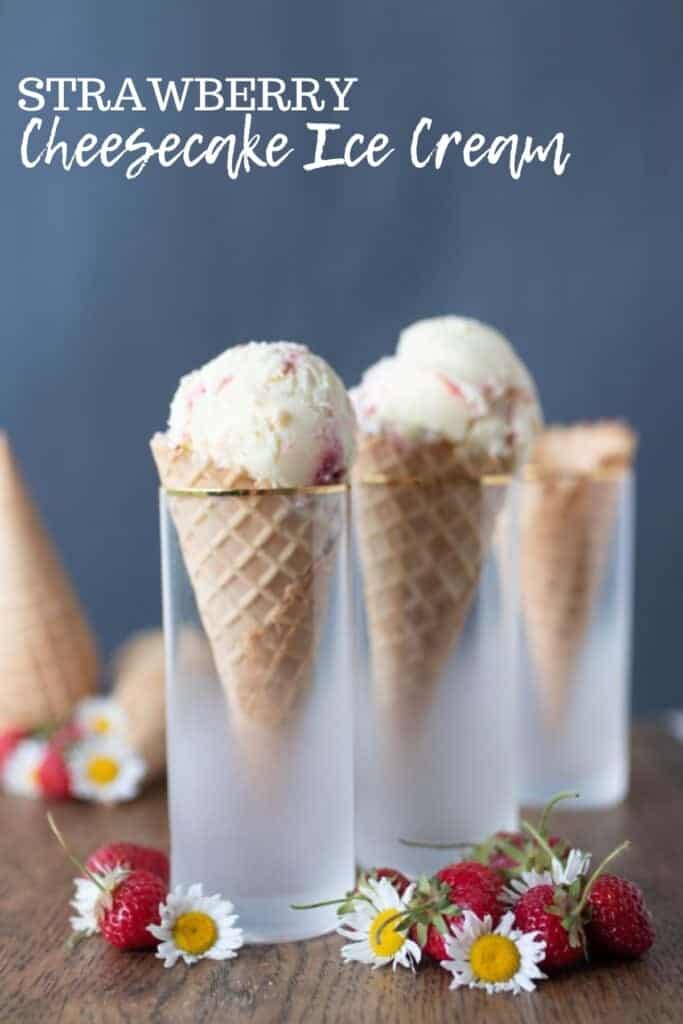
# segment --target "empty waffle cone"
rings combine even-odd
[[[159,629],[151,629],[134,633],[116,655],[114,666],[114,687],[112,696],[125,713],[129,744],[147,761],[147,779],[153,779],[162,775],[165,770],[165,672],[163,632]]]
[[[198,610],[210,644],[216,668],[235,718],[245,724],[277,729],[293,719],[308,693],[316,644],[339,525],[314,495],[271,493],[266,489],[234,499],[215,494],[173,494],[173,490],[250,490],[265,485],[242,474],[197,461],[190,452],[169,446],[163,434],[154,436],[151,445],[196,598]]]
[[[376,696],[397,722],[406,724],[427,709],[444,667],[459,638],[489,550],[496,517],[504,499],[505,487],[490,487],[482,482],[482,476],[510,471],[510,465],[493,459],[474,460],[464,448],[444,441],[410,445],[384,435],[361,435],[354,474],[356,511],[371,647],[373,684]]]
[[[524,488],[521,524],[521,594],[526,631],[534,664],[545,719],[553,729],[561,722],[571,690],[572,678],[589,623],[609,551],[619,495],[619,476],[632,465],[637,437],[627,425],[615,420],[550,428],[542,434],[533,453],[530,478]]]
[[[98,660],[95,641],[64,568],[27,491],[5,435],[0,433],[0,719],[0,729],[15,726],[29,729],[65,719],[79,700],[96,691]]]

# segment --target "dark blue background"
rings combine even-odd
[[[238,338],[303,339],[332,361],[351,385],[368,363],[392,348],[401,324],[443,310],[465,312],[489,320],[507,332],[536,374],[548,419],[625,415],[641,431],[636,660],[637,706],[650,708],[676,702],[680,694],[681,478],[681,215],[682,9],[679,0],[629,0],[413,2],[350,0],[343,4],[290,2],[43,2],[0,2],[2,227],[0,238],[3,326],[0,414],[107,650],[134,627],[160,620],[155,475],[146,440],[163,423],[178,376]],[[16,106],[18,80],[25,75],[101,76],[264,75],[358,75],[344,122],[349,130],[388,131],[401,151],[378,170],[331,170],[306,175],[299,154],[282,167],[230,183],[219,168],[149,170],[130,183],[120,170],[22,169],[16,153],[26,116]],[[573,156],[562,179],[535,165],[514,183],[501,166],[468,170],[456,159],[438,174],[411,169],[406,150],[413,124],[425,113],[441,131],[532,134],[542,141],[563,129]],[[152,139],[168,131],[224,133],[238,127],[238,115],[163,115],[63,115],[69,136],[145,126]],[[305,115],[256,116],[258,130],[287,130],[301,147]]]

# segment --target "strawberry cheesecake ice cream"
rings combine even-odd
[[[493,327],[473,319],[450,315],[421,320],[401,331],[395,356],[382,358],[366,371],[359,386],[351,392],[359,422],[361,436],[389,435],[415,445],[443,440],[480,462],[488,460],[509,467],[524,460],[540,427],[542,419],[534,382],[507,339]]]
[[[340,482],[353,460],[355,421],[345,388],[331,367],[301,344],[282,342],[251,342],[230,348],[208,363],[182,378],[172,402],[166,441],[170,447],[191,451],[199,460],[221,469],[240,470],[255,482],[266,487],[291,487]]]

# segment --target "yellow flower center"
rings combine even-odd
[[[397,909],[387,909],[379,913],[372,922],[369,929],[369,942],[372,952],[378,957],[392,957],[400,950],[406,940],[406,935],[396,930],[401,921]]]
[[[189,954],[198,956],[204,954],[215,944],[218,934],[215,922],[209,915],[199,911],[190,911],[179,916],[173,927],[173,939],[178,949]]]
[[[38,767],[34,767],[29,770],[28,781],[29,785],[33,788],[38,788],[40,785],[40,775]]]
[[[110,730],[110,722],[105,716],[98,716],[92,722],[91,727],[93,732],[100,734],[107,734]]]
[[[97,785],[106,785],[114,781],[119,773],[119,764],[113,758],[106,756],[95,756],[88,763],[87,770],[87,774],[90,781]]]
[[[520,955],[516,944],[506,936],[491,934],[482,936],[474,941],[470,950],[470,964],[476,979],[490,983],[505,982],[514,977],[520,967]]]

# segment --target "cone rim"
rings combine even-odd
[[[534,463],[528,463],[521,471],[520,476],[522,481],[526,483],[548,483],[566,481],[580,481],[611,482],[623,480],[633,476],[634,468],[632,464],[581,471],[561,470],[547,470]]]
[[[289,496],[301,495],[342,493],[350,490],[350,484],[347,482],[335,484],[302,486],[298,487],[248,488],[185,488],[160,486],[160,490],[169,496],[193,496],[200,497],[204,496],[219,497],[246,497],[264,495],[270,496],[274,495]]]

